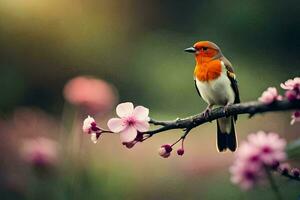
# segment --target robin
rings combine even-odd
[[[227,106],[236,103],[240,103],[239,92],[235,74],[231,63],[225,58],[220,49],[215,43],[208,41],[202,41],[195,43],[192,47],[185,49],[186,52],[193,53],[195,56],[196,64],[194,72],[194,76],[195,86],[199,95],[208,105],[204,114],[207,116],[211,113],[212,106],[224,106],[225,113]],[[237,147],[237,140],[234,126],[237,119],[237,115],[217,119],[217,148],[219,152],[226,151],[227,147],[230,151],[235,151]]]

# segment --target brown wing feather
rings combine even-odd
[[[240,103],[240,99],[238,85],[235,74],[234,75],[234,70],[230,62],[224,57],[221,58],[221,59],[224,63],[225,66],[227,70],[227,75],[231,83],[231,86],[235,94],[235,98],[234,103]],[[237,116],[238,115],[234,116],[234,119],[237,120]]]

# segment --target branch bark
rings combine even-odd
[[[170,121],[159,121],[152,119],[150,121],[151,124],[156,125],[160,125],[160,128],[145,132],[145,134],[149,134],[151,136],[155,134],[169,130],[176,129],[190,130],[200,125],[217,119],[234,115],[249,114],[249,118],[256,114],[270,112],[280,111],[295,110],[300,109],[300,100],[289,101],[287,100],[283,100],[281,101],[276,101],[271,104],[266,104],[256,101],[242,103],[238,104],[234,104],[226,107],[226,112],[224,108],[225,107],[221,107],[213,109],[209,116],[204,116],[204,112],[185,118],[180,119],[180,118]]]

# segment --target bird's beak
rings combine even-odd
[[[197,50],[193,47],[190,47],[183,50],[186,52],[191,53],[195,53],[196,51]]]

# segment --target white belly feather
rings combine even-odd
[[[205,102],[211,105],[225,105],[229,103],[234,103],[235,95],[233,90],[231,86],[231,82],[227,76],[227,71],[223,63],[222,64],[222,71],[221,76],[214,80],[213,80],[206,82],[200,82],[196,77],[196,84],[199,91],[201,95]]]

